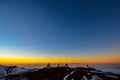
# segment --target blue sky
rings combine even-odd
[[[13,50],[27,52],[30,54],[36,55],[44,53],[46,53],[46,55],[57,56],[61,55],[61,56],[73,54],[71,55],[83,55],[83,54],[87,56],[91,55],[91,53],[98,54],[103,54],[107,51],[108,52],[115,51],[119,51],[120,47],[120,1],[118,0],[0,0],[0,48],[6,50]],[[18,53],[14,53],[18,55],[20,54]],[[33,52],[34,53],[29,53],[29,52]]]

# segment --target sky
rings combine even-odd
[[[118,0],[0,0],[0,62],[5,64],[10,63],[42,63],[47,62],[45,63],[51,62],[52,63],[59,62],[63,63],[61,62],[86,63],[120,63],[120,1]]]

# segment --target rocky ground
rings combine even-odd
[[[93,68],[87,68],[79,67],[75,68],[63,67],[50,67],[52,68],[47,68],[39,69],[35,71],[22,72],[20,73],[14,74],[10,74],[1,78],[1,80],[120,80],[120,74],[116,74],[108,72],[103,72],[99,70],[97,70]]]

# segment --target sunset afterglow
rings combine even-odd
[[[114,1],[98,0],[94,1],[88,0],[88,2],[87,2],[83,0],[58,0],[50,1],[52,0],[45,1],[47,0],[9,0],[5,1],[3,0],[1,1],[0,2],[0,64],[30,64],[53,63],[82,63],[97,64],[101,64],[120,63],[120,9],[119,0],[118,2],[113,0]]]
[[[114,55],[112,54],[106,55],[108,54],[101,55],[97,54],[99,55],[91,56],[86,56],[76,57],[78,56],[74,57],[70,56],[72,57],[68,56],[70,57],[56,57],[58,56],[54,57],[49,57],[45,56],[47,57],[43,56],[45,57],[38,57],[40,56],[36,57],[38,56],[34,57],[30,56],[32,57],[0,57],[0,63],[3,64],[39,64],[54,63],[80,63],[85,64],[83,63],[88,64],[108,64],[113,63],[111,64],[116,63],[120,63],[120,60],[119,55],[120,57],[119,53],[114,53]]]

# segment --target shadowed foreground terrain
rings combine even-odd
[[[16,74],[12,74],[2,77],[1,80],[120,80],[120,74],[116,74],[108,72],[104,72],[97,70],[93,68],[87,68],[79,67],[75,68],[63,67],[50,67],[52,68],[47,68],[39,69],[35,71],[32,71],[24,72]]]

